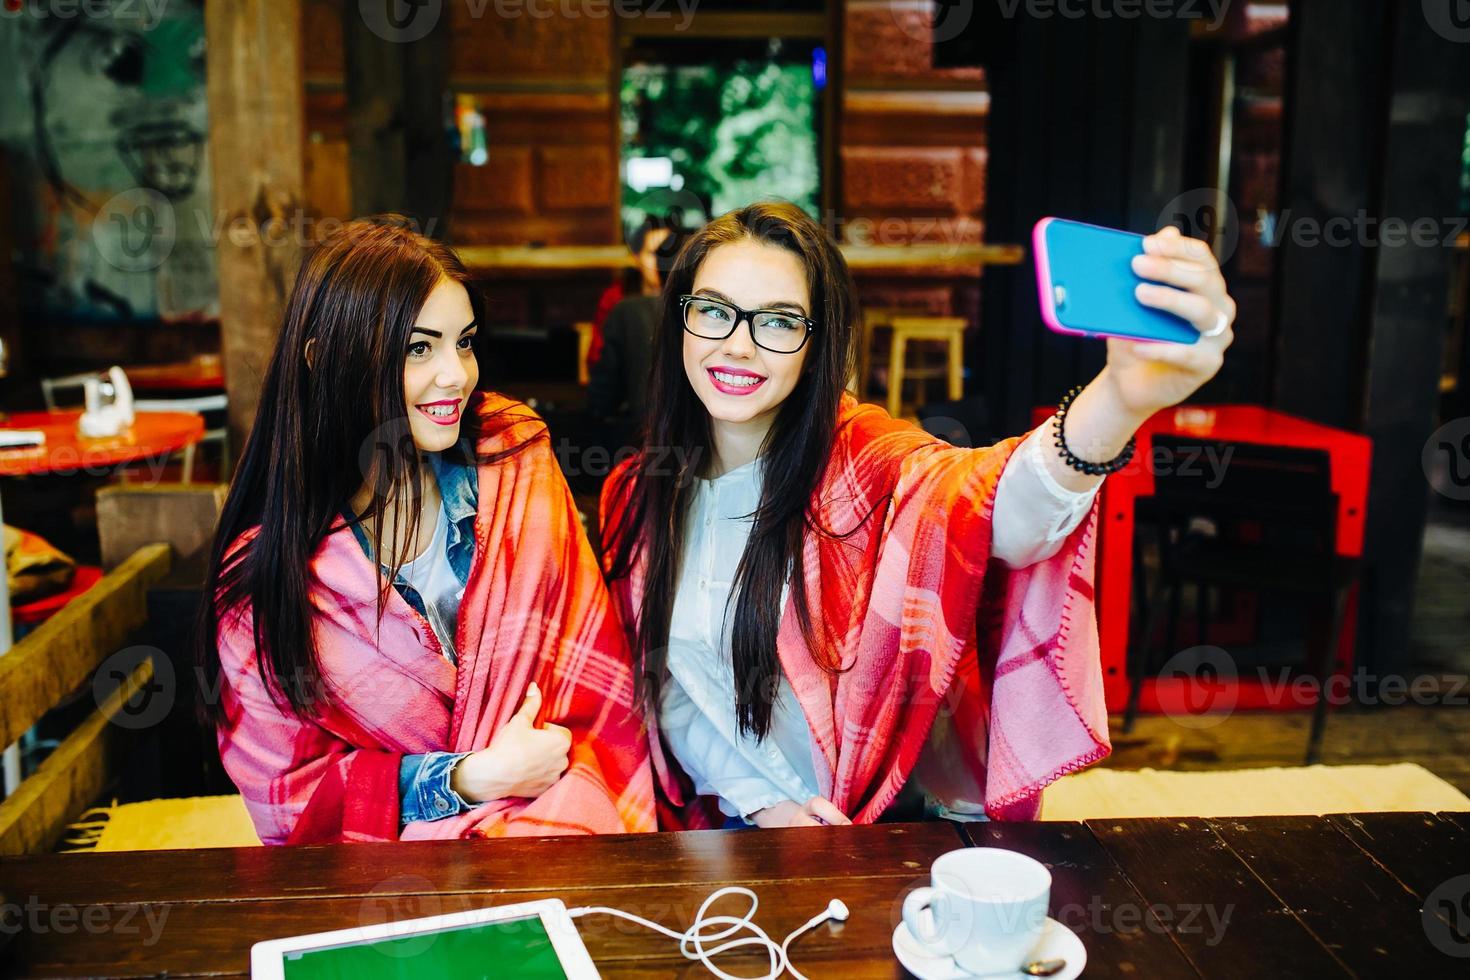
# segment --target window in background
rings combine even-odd
[[[788,199],[817,218],[820,198],[820,90],[825,81],[825,51],[812,41],[755,41],[651,42],[628,51],[621,86],[622,191],[621,218],[626,229],[636,227],[647,214],[682,210],[686,226],[760,199]]]
[[[1465,137],[1463,145],[1461,183],[1461,213],[1470,215],[1470,115],[1467,115]]]

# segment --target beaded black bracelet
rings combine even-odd
[[[1089,475],[1105,476],[1123,469],[1133,458],[1136,448],[1136,437],[1131,437],[1120,453],[1112,460],[1101,463],[1088,462],[1075,455],[1067,446],[1064,431],[1065,418],[1071,404],[1084,388],[1076,386],[1066,394],[1059,404],[1056,416],[1056,436],[1055,443],[1062,458],[1069,467]]]

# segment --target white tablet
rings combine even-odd
[[[561,900],[545,900],[259,942],[251,948],[251,977],[255,980],[381,980],[418,977],[514,977],[536,980],[598,980],[598,974],[565,907]]]

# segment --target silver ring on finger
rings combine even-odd
[[[1230,322],[1229,316],[1223,311],[1217,311],[1217,317],[1215,326],[1210,330],[1202,333],[1201,336],[1205,338],[1212,338],[1220,336],[1229,328]]]

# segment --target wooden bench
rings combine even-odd
[[[90,683],[98,666],[127,643],[146,621],[146,592],[169,573],[172,561],[170,545],[158,543],[141,546],[86,593],[74,600],[0,657],[0,746],[11,745],[47,713],[79,688]],[[103,793],[133,731],[112,721],[153,679],[153,661],[145,656],[40,766],[0,806],[0,855],[42,853],[53,849],[68,825]]]

